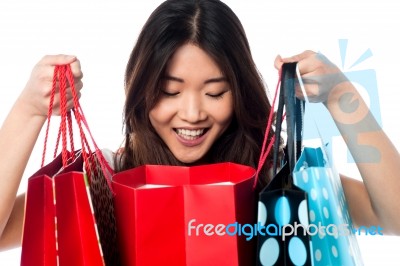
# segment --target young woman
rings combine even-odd
[[[255,66],[244,31],[238,19],[229,7],[217,0],[197,0],[189,1],[171,0],[163,3],[153,12],[143,28],[127,64],[125,81],[126,101],[124,110],[126,138],[122,154],[115,159],[115,169],[119,171],[145,164],[191,165],[229,161],[257,167],[266,121],[271,108],[262,79]],[[358,92],[339,69],[322,56],[310,50],[289,58],[276,57],[275,65],[278,70],[284,62],[297,62],[306,86],[307,93],[313,101],[323,102],[337,123],[358,165],[364,181],[360,182],[343,176],[342,180],[353,221],[359,225],[380,225],[386,234],[400,234],[400,206],[392,203],[400,201],[400,181],[396,174],[400,172],[399,154],[385,134],[378,126]],[[0,132],[0,149],[9,151],[0,155],[0,247],[4,249],[20,245],[24,208],[24,194],[16,198],[17,190],[31,152],[46,118],[54,66],[60,64],[71,64],[75,78],[76,90],[82,90],[80,61],[72,55],[45,56],[34,68],[30,79],[5,120]],[[363,149],[366,145],[378,151],[378,160],[366,164]],[[355,112],[348,112],[353,106],[341,97],[345,93],[350,94],[359,102]],[[267,161],[263,170],[264,180],[258,185],[261,189],[267,182],[270,165]],[[351,141],[345,136],[357,136],[357,141]],[[67,107],[72,108],[72,99]],[[57,102],[54,108],[58,112]]]

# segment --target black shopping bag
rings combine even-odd
[[[310,238],[307,232],[309,221],[307,193],[294,184],[292,175],[294,166],[300,155],[301,149],[301,139],[303,117],[304,103],[296,98],[294,94],[295,71],[292,70],[296,68],[296,63],[287,63],[282,66],[280,91],[276,122],[275,141],[273,148],[274,161],[273,180],[259,193],[258,214],[258,232],[257,265],[312,265],[310,242]],[[280,156],[280,143],[282,123],[284,116],[284,105],[286,109],[287,133],[287,140],[284,155]],[[278,161],[281,161],[282,156],[283,166],[278,165]],[[280,168],[279,172],[276,168]]]

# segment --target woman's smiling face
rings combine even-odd
[[[203,158],[217,139],[229,126],[233,116],[233,99],[229,84],[214,60],[200,48],[192,44],[185,44],[176,51],[169,62],[161,84],[161,96],[156,105],[148,114],[152,125],[158,134],[178,160],[184,163],[193,163]]]

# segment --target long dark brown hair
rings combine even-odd
[[[265,131],[267,119],[271,109],[262,78],[253,61],[248,41],[243,28],[237,16],[226,4],[217,0],[169,0],[161,4],[151,15],[145,24],[138,38],[127,65],[125,79],[126,100],[124,110],[125,135],[126,139],[122,155],[116,165],[119,171],[146,164],[181,165],[186,165],[177,160],[153,128],[149,119],[149,112],[156,104],[160,96],[160,81],[164,74],[168,62],[178,48],[187,43],[195,44],[206,52],[217,63],[230,85],[233,97],[234,117],[228,129],[214,144],[206,156],[210,163],[224,162],[228,161],[251,166],[256,168]],[[267,177],[268,162],[261,175]]]

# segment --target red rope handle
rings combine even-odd
[[[74,82],[74,77],[70,65],[56,65],[54,71],[53,80],[47,117],[47,124],[44,143],[41,166],[44,167],[48,138],[51,118],[54,106],[54,100],[56,92],[57,82],[59,86],[60,104],[60,112],[61,120],[55,147],[54,157],[56,157],[59,144],[61,143],[61,150],[63,167],[67,166],[70,159],[74,159],[75,153],[73,133],[73,127],[71,110],[67,111],[67,83],[68,81],[71,91],[74,108],[72,109],[79,131],[82,149],[82,157],[84,161],[86,173],[87,173],[90,180],[90,176],[95,169],[90,169],[92,155],[96,156],[110,188],[111,190],[111,177],[114,172],[105,158],[94,139],[82,110],[76,90]],[[86,137],[84,128],[88,133],[94,149],[93,153]],[[68,137],[69,139],[69,144],[71,149],[71,153],[68,152]]]
[[[72,155],[74,156],[75,153],[72,151],[75,151],[73,135],[73,128],[71,112],[68,112],[67,115],[68,128],[70,144]]]
[[[60,114],[61,120],[58,132],[53,158],[57,157],[58,149],[61,140],[62,149],[61,151],[62,155],[62,159],[63,167],[67,165],[68,161],[70,158],[74,159],[75,155],[75,152],[68,153],[67,143],[66,132],[69,131],[70,143],[71,151],[75,151],[74,150],[72,127],[72,123],[69,112],[67,112],[66,87],[67,87],[65,74],[60,70],[60,66],[55,66],[54,71],[48,111],[47,118],[47,123],[43,150],[42,157],[41,167],[43,167],[45,162],[50,127],[50,123],[53,112],[57,83],[57,81],[59,85],[60,107]]]
[[[66,65],[65,68],[67,80],[69,81],[72,93],[74,104],[74,112],[78,125],[81,137],[83,157],[86,165],[89,165],[89,156],[86,155],[91,154],[90,147],[84,133],[83,126],[85,127],[90,137],[92,143],[94,147],[95,153],[98,159],[102,170],[105,175],[106,180],[111,190],[111,176],[113,173],[113,171],[104,157],[95,140],[91,132],[86,119],[84,115],[83,111],[79,102],[78,96],[75,89],[73,73],[70,67],[70,65]],[[84,146],[88,149],[85,154]]]
[[[66,82],[65,73],[62,69],[61,66],[55,66],[60,69],[59,70],[59,81],[60,101],[61,123],[61,135],[62,151],[61,149],[62,156],[63,166],[66,167],[68,162],[67,145],[67,103],[66,92],[67,86]]]
[[[91,153],[90,148],[86,139],[82,126],[81,117],[80,113],[75,110],[79,110],[79,102],[76,94],[73,76],[71,77],[67,74],[69,68],[70,71],[70,65],[61,65],[55,67],[59,70],[60,92],[60,97],[61,121],[62,119],[61,127],[61,131],[63,162],[67,151],[67,129],[69,132],[70,143],[72,147],[73,147],[72,125],[71,113],[66,108],[67,103],[66,94],[67,81],[69,82],[70,88],[73,96],[74,108],[74,113],[75,117],[79,130],[81,140],[82,148],[82,155],[88,175],[91,173],[89,166],[89,157]]]
[[[279,78],[276,86],[275,93],[272,103],[271,108],[268,119],[265,133],[259,160],[258,166],[256,170],[256,173],[253,185],[253,189],[254,191],[256,187],[259,179],[259,174],[272,148],[276,136],[272,136],[267,146],[269,133],[271,129],[272,125],[272,122],[274,114],[274,110],[277,97],[280,83],[281,81],[281,73],[279,70]]]
[[[57,74],[58,72],[56,67],[54,70],[53,76],[51,93],[50,98],[48,111],[47,118],[47,125],[45,135],[43,153],[42,151],[42,156],[41,167],[43,167],[45,162],[46,152],[48,139],[50,124],[50,122],[52,114],[54,102],[55,93],[57,81]]]

